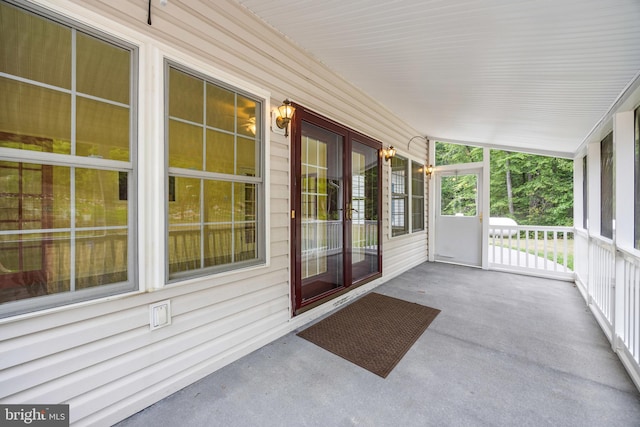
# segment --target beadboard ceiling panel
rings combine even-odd
[[[237,0],[244,6],[293,42],[394,113],[422,134],[435,139],[511,147],[522,150],[573,153],[640,70],[640,0],[348,0]]]

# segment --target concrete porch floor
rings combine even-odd
[[[167,426],[485,426],[640,426],[640,394],[630,379],[573,283],[426,262],[376,288],[376,292],[441,309],[440,314],[389,375],[383,379],[291,333],[119,423],[121,427],[158,425]]]

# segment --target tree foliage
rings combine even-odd
[[[573,226],[573,164],[572,160],[521,153],[496,150],[490,150],[490,216],[495,217],[509,217],[524,225]],[[482,148],[452,144],[436,143],[436,164],[441,165],[482,161]],[[469,200],[475,197],[472,186],[459,185],[454,189],[447,188],[447,199],[455,199],[451,192],[461,192],[456,197],[461,200]]]

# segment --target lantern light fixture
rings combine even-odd
[[[278,111],[276,119],[276,123],[277,127],[281,129],[285,129],[285,136],[288,136],[288,126],[292,118],[295,111],[295,107],[293,107],[289,99],[285,99],[282,105],[276,110]]]
[[[390,148],[384,149],[383,148],[382,153],[386,161],[388,161],[395,156],[396,152],[396,149],[392,146],[388,147]]]
[[[430,164],[425,169],[425,173],[428,178],[432,178],[431,177],[434,171],[434,166]]]

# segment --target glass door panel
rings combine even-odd
[[[351,158],[351,198],[349,218],[351,222],[351,248],[352,282],[356,282],[379,272],[379,258],[378,223],[379,215],[378,208],[379,204],[378,173],[378,150],[353,140]]]
[[[301,191],[300,195],[301,207],[300,211],[301,239],[301,295],[303,301],[315,298],[334,289],[344,286],[344,247],[343,236],[344,222],[343,207],[344,203],[343,154],[344,141],[342,136],[306,122],[302,122],[301,143]]]

